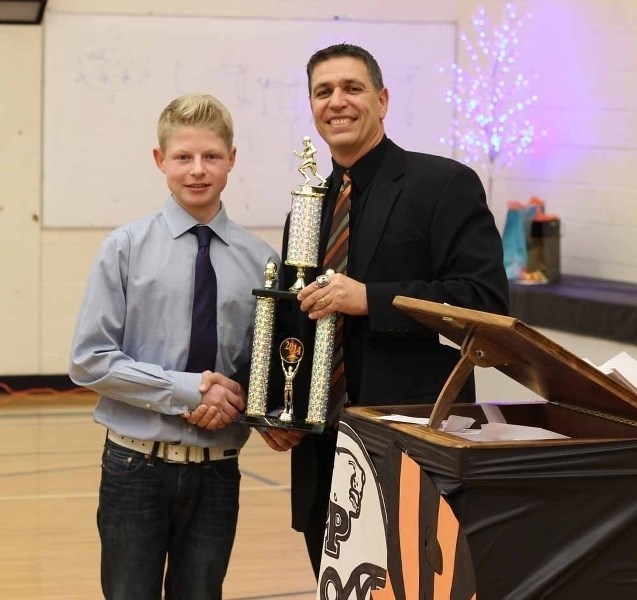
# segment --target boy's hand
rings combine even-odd
[[[286,451],[298,445],[305,435],[305,432],[284,429],[280,428],[263,428],[259,427],[258,430],[267,445],[272,449],[276,451]]]
[[[223,428],[233,422],[237,415],[245,409],[245,395],[239,383],[217,372],[204,371],[199,389],[202,394],[202,403],[195,409],[182,415],[189,423],[211,430]]]
[[[241,385],[237,382],[217,372],[206,370],[201,375],[201,379],[199,387],[199,390],[202,395],[209,391],[213,384],[218,384],[228,389],[236,394],[242,393]]]

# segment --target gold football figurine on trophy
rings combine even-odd
[[[307,169],[317,179],[319,180],[321,187],[325,186],[327,180],[318,173],[317,164],[314,155],[316,154],[317,150],[311,141],[309,136],[304,136],[302,142],[303,146],[303,150],[300,152],[293,150],[293,154],[302,159],[302,161],[297,169],[305,178],[305,184],[310,184],[310,178],[307,173]]]

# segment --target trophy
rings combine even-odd
[[[268,382],[272,372],[274,328],[277,302],[281,301],[298,303],[297,294],[305,285],[305,269],[318,267],[318,251],[323,201],[327,191],[326,180],[318,172],[315,159],[316,149],[309,137],[305,136],[302,141],[302,150],[292,152],[302,160],[297,170],[304,176],[304,182],[292,192],[286,265],[296,268],[296,282],[287,290],[274,290],[274,282],[277,276],[275,263],[267,263],[264,273],[264,288],[252,290],[257,302],[247,407],[240,420],[249,425],[260,426],[281,427],[319,433],[325,428],[330,384],[336,315],[332,313],[317,321],[308,398],[301,398],[302,411],[295,410],[295,379],[305,352],[304,342],[296,337],[289,337],[283,340],[277,349],[284,382],[283,398],[268,398]],[[311,176],[318,180],[317,185],[312,185]]]

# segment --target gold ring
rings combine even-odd
[[[325,305],[325,298],[323,297],[319,299],[319,302],[323,305]]]

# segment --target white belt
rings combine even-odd
[[[205,462],[205,455],[204,448],[196,446],[189,446],[176,443],[163,442],[159,442],[158,450],[156,456],[166,462],[175,463],[200,463]],[[138,440],[123,436],[109,430],[107,436],[109,440],[118,445],[144,454],[149,457],[156,442],[145,440]],[[213,461],[231,458],[238,456],[238,449],[230,449],[208,448],[209,456],[208,460]]]

